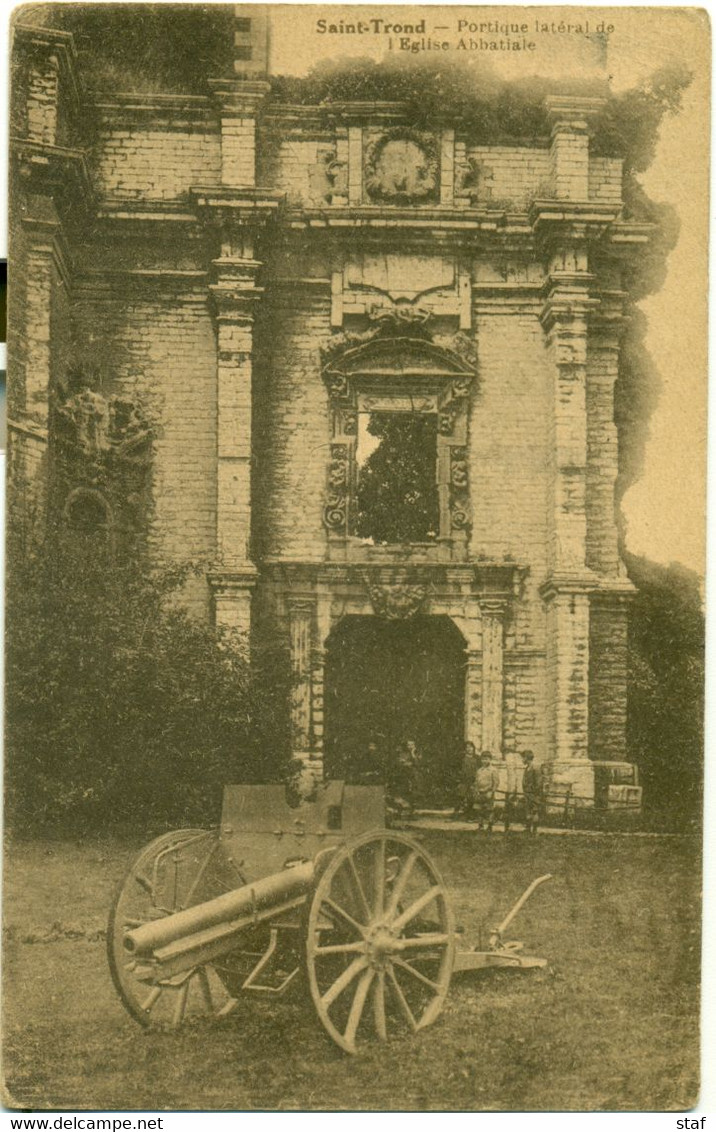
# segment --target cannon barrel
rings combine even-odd
[[[225,924],[246,916],[259,915],[307,894],[312,884],[316,863],[311,861],[299,864],[231,891],[204,903],[196,905],[142,925],[125,933],[124,946],[127,951],[138,956],[146,956],[167,945],[219,925]]]

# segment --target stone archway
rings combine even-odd
[[[357,776],[369,741],[376,741],[386,772],[397,755],[400,744],[410,737],[415,740],[422,759],[420,802],[432,804],[450,803],[454,795],[465,731],[465,680],[466,658],[464,638],[448,616],[420,616],[393,620],[368,616],[346,616],[334,627],[327,641],[324,691],[325,725],[324,765],[327,778]]]

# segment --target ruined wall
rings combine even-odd
[[[79,364],[98,366],[105,377],[107,392],[140,402],[154,430],[152,474],[153,519],[151,539],[159,556],[172,560],[202,559],[208,564],[214,554],[216,518],[216,356],[215,333],[205,295],[170,288],[159,292],[149,284],[135,284],[134,294],[100,291],[86,284],[79,292],[75,310]],[[208,613],[206,585],[194,586],[190,600],[196,609]],[[97,325],[102,327],[100,351],[94,349]]]
[[[113,200],[177,201],[185,198],[191,186],[219,184],[221,172],[221,152],[218,122],[205,99],[166,99],[168,104],[164,109],[158,108],[156,95],[149,110],[138,108],[135,100],[128,105],[100,103],[98,134],[93,160],[97,190],[104,196]]]
[[[330,298],[326,288],[271,287],[266,308],[262,311],[259,335],[263,344],[261,368],[255,382],[256,445],[259,463],[254,482],[254,517],[260,553],[275,557],[320,561],[326,553],[326,533],[322,520],[326,489],[326,472],[330,434],[327,391],[321,377],[320,345],[330,334]]]

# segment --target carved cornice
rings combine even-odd
[[[222,116],[233,117],[255,117],[259,111],[266,97],[270,93],[271,84],[265,80],[257,79],[209,79],[208,84],[213,98],[219,105]]]
[[[587,318],[599,305],[600,300],[595,297],[590,297],[586,290],[580,294],[565,293],[558,291],[550,295],[544,304],[539,316],[540,322],[547,333],[552,330],[554,326],[567,326],[576,318]]]
[[[236,568],[217,565],[211,568],[207,573],[207,581],[215,598],[226,599],[251,592],[255,588],[258,577],[258,572],[252,564],[248,563]]]
[[[568,95],[549,95],[544,99],[548,117],[553,133],[558,131],[583,132],[599,115],[607,104],[607,99],[603,97]]]
[[[57,60],[63,85],[63,93],[67,94],[70,104],[71,114],[77,114],[85,94],[81,78],[77,69],[77,54],[72,33],[59,30],[16,23],[13,28],[13,35],[15,47],[25,51],[40,53]]]
[[[488,618],[503,619],[508,610],[510,603],[508,598],[501,598],[492,596],[488,597],[480,596],[478,600],[479,607],[483,618]]]
[[[84,214],[92,211],[97,201],[88,168],[87,153],[84,149],[53,145],[25,138],[13,138],[10,142],[10,150],[27,194],[52,196],[56,199],[64,199],[68,204],[76,200]]]
[[[185,132],[188,128],[195,129],[200,123],[207,134],[218,135],[220,127],[212,100],[206,96],[147,93],[118,93],[109,95],[100,91],[94,98],[94,107],[101,122],[107,126],[126,129],[128,124],[158,127],[171,132]]]
[[[262,266],[261,262],[248,257],[232,256],[225,256],[212,261],[212,272],[214,280],[208,287],[215,315],[219,322],[252,322],[255,302],[263,293],[264,289],[256,284],[258,274]]]
[[[528,219],[536,238],[545,244],[583,242],[601,239],[612,225],[616,223],[621,213],[621,204],[600,203],[591,201],[565,201],[554,199],[540,199],[533,202],[528,213]]]
[[[454,397],[467,396],[470,381],[475,377],[477,360],[473,341],[460,333],[434,341],[427,332],[418,334],[397,319],[391,332],[387,333],[385,323],[369,330],[363,334],[337,334],[325,342],[321,350],[323,362],[323,377],[332,396],[340,400],[348,396],[351,379],[359,374],[363,377],[393,375],[401,381],[430,376],[440,384],[451,378],[455,379]]]
[[[556,572],[548,576],[539,588],[539,594],[547,605],[556,598],[562,596],[571,596],[588,595],[600,589],[601,579],[591,569],[584,567],[577,572]]]
[[[244,187],[210,186],[212,187],[193,187],[190,191],[190,197],[195,209],[201,220],[212,223],[229,221],[250,224],[254,226],[263,226],[278,215],[279,209],[286,196],[283,192],[266,188]]]
[[[226,285],[222,283],[210,284],[208,289],[211,298],[214,315],[218,322],[244,324],[251,323],[254,317],[256,301],[263,295],[263,288],[246,286]]]
[[[37,197],[33,202],[33,212],[28,208],[21,219],[22,225],[32,241],[33,250],[42,250],[51,256],[65,288],[69,291],[72,281],[72,262],[68,243],[61,222],[51,201],[46,197]]]
[[[327,587],[334,591],[356,589],[364,591],[368,583],[374,586],[383,587],[406,582],[411,585],[427,587],[432,596],[458,599],[467,596],[480,600],[504,603],[521,597],[529,570],[528,565],[503,559],[464,563],[419,563],[407,561],[399,563],[379,563],[373,562],[337,563],[294,561],[268,557],[260,563],[260,574],[280,585],[305,587],[311,585]]]

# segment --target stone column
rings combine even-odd
[[[499,599],[485,599],[480,601],[482,620],[482,672],[481,676],[482,696],[482,721],[481,746],[483,750],[489,750],[496,759],[502,757],[503,739],[503,712],[504,678],[503,660],[504,646],[504,620],[506,608],[506,601]]]

